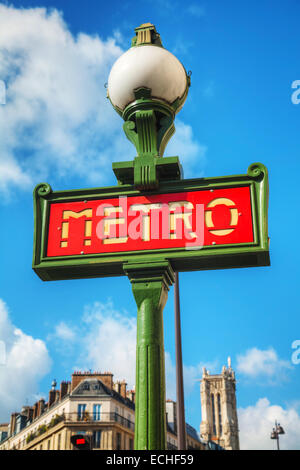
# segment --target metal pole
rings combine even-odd
[[[182,354],[181,333],[180,310],[179,285],[179,281],[178,272],[175,272],[174,296],[175,312],[175,331],[176,353],[176,379],[177,401],[177,430],[178,446],[178,450],[186,450],[186,433],[185,418],[184,399],[183,376]]]
[[[280,450],[279,445],[279,434],[278,430],[279,431],[277,423],[277,419],[275,422],[276,437],[277,443],[277,450]]]
[[[174,273],[168,261],[158,261],[160,262],[129,264],[123,267],[131,282],[133,292],[138,309],[137,316],[137,344],[136,367],[136,396],[135,419],[135,450],[167,450],[166,431],[165,378],[165,364],[163,330],[163,310],[167,299],[169,288],[174,282]]]

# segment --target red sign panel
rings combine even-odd
[[[144,196],[135,196],[72,202],[56,202],[50,204],[50,216],[48,230],[47,256],[52,257],[85,254],[92,254],[141,251],[174,248],[199,249],[211,245],[229,245],[253,242],[253,232],[250,190],[249,186],[243,186],[226,189],[201,190],[195,191]]]

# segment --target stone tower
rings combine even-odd
[[[211,376],[207,370],[203,367],[203,376],[201,381],[201,399],[202,421],[200,425],[200,433],[202,438],[206,441],[213,441],[227,450],[239,450],[239,436],[236,401],[236,385],[235,374],[231,367],[231,361],[228,357],[228,367],[223,366],[221,374]]]

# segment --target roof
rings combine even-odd
[[[133,410],[136,408],[134,402],[127,398],[125,398],[116,391],[106,386],[101,380],[94,378],[86,378],[80,382],[70,394],[71,397],[75,397],[79,396],[104,398],[109,397],[114,399]]]

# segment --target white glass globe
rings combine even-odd
[[[152,89],[151,97],[164,100],[170,104],[184,95],[187,85],[187,78],[185,70],[180,61],[171,53],[165,49],[157,46],[148,45],[133,47],[124,53],[114,64],[111,70],[108,80],[108,95],[113,105],[123,111],[127,105],[135,100],[133,90],[140,87],[146,87]]]

